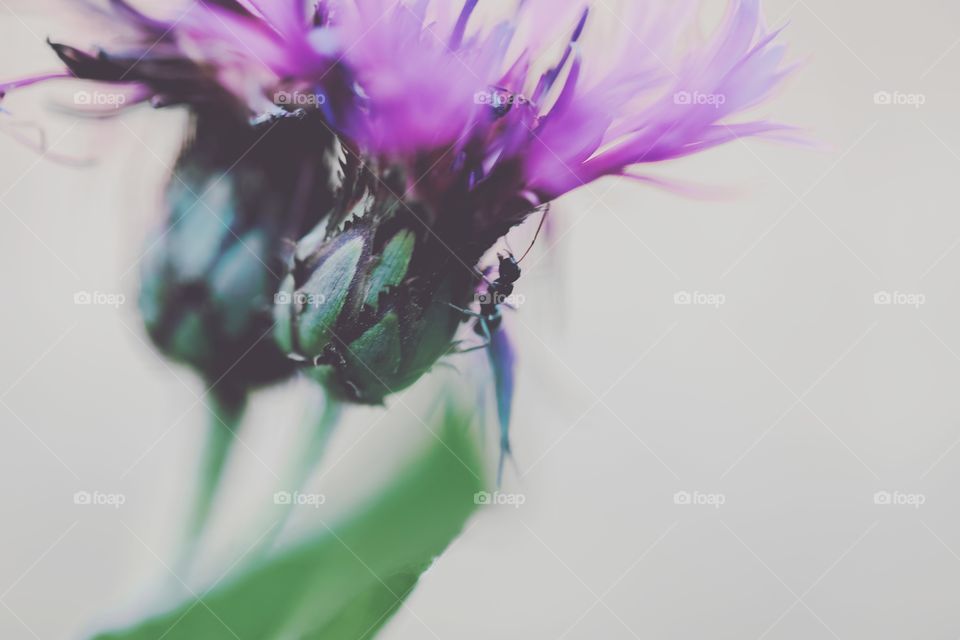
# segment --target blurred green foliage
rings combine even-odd
[[[474,494],[484,488],[478,446],[471,432],[469,414],[449,408],[437,414],[444,424],[425,452],[394,479],[384,490],[343,522],[330,526],[320,521],[315,534],[226,579],[206,593],[124,631],[97,635],[97,640],[253,640],[304,638],[330,640],[365,640],[374,636],[417,584],[420,575],[460,532],[476,507]]]

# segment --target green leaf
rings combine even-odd
[[[388,580],[386,585],[376,585],[368,592],[358,597],[338,614],[336,618],[318,631],[304,636],[305,640],[321,640],[347,638],[354,640],[370,640],[388,622],[390,618],[401,606],[403,599],[397,599],[393,594],[398,594],[404,597],[416,586],[419,576],[416,572],[399,574]],[[372,622],[370,620],[378,611],[383,611]]]
[[[475,507],[474,494],[483,488],[477,445],[469,431],[468,412],[449,409],[439,416],[444,424],[440,437],[432,440],[428,449],[375,498],[345,521],[329,528],[320,521],[317,534],[230,578],[203,595],[127,630],[97,636],[101,640],[261,640],[275,638],[310,638],[326,640],[367,640],[388,620],[416,584],[420,575],[459,533]]]

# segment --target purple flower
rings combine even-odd
[[[783,47],[762,26],[758,0],[732,0],[722,24],[706,39],[692,34],[699,2],[637,1],[626,16],[611,19],[608,9],[587,3],[528,0],[503,21],[474,15],[478,0],[461,4],[424,0],[206,0],[162,18],[148,16],[124,0],[111,1],[114,19],[126,27],[126,42],[114,51],[85,52],[63,45],[53,45],[72,75],[85,79],[141,85],[156,104],[217,102],[255,119],[288,113],[292,107],[321,109],[331,127],[366,153],[409,168],[430,200],[442,199],[447,189],[465,187],[487,206],[511,208],[511,200],[522,196],[535,207],[605,175],[628,175],[631,167],[685,156],[745,136],[783,132],[785,127],[764,121],[734,122],[733,116],[762,102],[783,79]],[[0,97],[9,90],[45,77],[0,85]],[[276,97],[297,96],[285,104]]]
[[[619,17],[602,3],[549,0],[518,0],[515,13],[501,17],[477,0],[206,0],[163,14],[138,9],[124,0],[110,0],[110,15],[124,35],[112,49],[92,52],[60,44],[52,45],[72,77],[131,86],[131,95],[157,106],[184,104],[194,113],[225,113],[257,129],[295,117],[303,120],[303,157],[320,167],[332,153],[341,163],[329,176],[337,202],[316,228],[301,238],[279,292],[289,301],[277,311],[278,343],[340,397],[372,404],[415,381],[453,347],[456,328],[471,314],[476,336],[487,336],[505,445],[513,383],[513,348],[496,330],[501,322],[497,305],[471,303],[477,288],[494,298],[511,289],[521,272],[512,257],[499,263],[512,274],[481,275],[479,260],[513,227],[560,196],[607,175],[652,182],[641,166],[682,157],[746,136],[784,134],[787,126],[736,116],[762,103],[785,77],[784,48],[762,22],[758,0],[728,0],[726,14],[709,36],[698,33],[701,0],[637,0]],[[268,167],[281,164],[262,158],[262,190],[285,184]],[[0,96],[28,84],[63,76],[62,72],[0,85]],[[332,152],[327,138],[309,147],[318,123],[337,137]]]

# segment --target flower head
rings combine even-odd
[[[124,27],[120,43],[95,53],[60,44],[52,45],[72,77],[131,86],[134,96],[155,106],[183,104],[195,112],[224,113],[252,128],[288,122],[287,130],[301,131],[303,145],[326,145],[310,122],[334,134],[341,162],[329,172],[337,190],[335,204],[319,212],[315,227],[296,229],[297,245],[275,309],[277,344],[343,398],[378,403],[388,394],[410,384],[453,347],[456,327],[469,317],[489,342],[503,431],[510,412],[513,350],[503,334],[491,335],[499,324],[497,305],[470,303],[478,287],[493,296],[512,286],[521,273],[481,275],[479,260],[512,228],[559,196],[609,175],[647,180],[640,167],[697,153],[741,137],[782,133],[783,125],[736,117],[764,101],[784,78],[783,48],[763,25],[758,0],[728,0],[726,15],[708,36],[696,31],[701,0],[638,0],[613,20],[605,3],[547,0],[515,0],[511,14],[499,17],[477,0],[206,0],[160,16],[137,9],[125,0],[110,0],[110,15]],[[285,215],[268,192],[289,187],[283,180],[259,181],[260,193],[246,193],[247,204],[262,210],[260,220]],[[0,85],[0,96],[13,89],[49,76]]]
[[[137,85],[143,99],[161,105],[214,103],[257,120],[302,109],[321,110],[329,126],[363,152],[406,165],[420,190],[435,200],[456,187],[504,208],[518,196],[538,205],[606,175],[624,175],[634,166],[690,155],[742,136],[774,133],[785,128],[765,121],[734,122],[733,116],[762,102],[781,81],[783,48],[762,25],[758,0],[729,0],[726,16],[711,36],[695,35],[699,0],[635,2],[625,15],[610,22],[607,9],[586,2],[516,1],[516,11],[502,20],[478,15],[478,0],[453,3],[425,0],[208,0],[153,18],[124,0],[110,2],[114,19],[127,28],[115,49],[86,52],[61,44],[52,45],[72,75],[83,79]],[[0,95],[25,83],[0,84]],[[285,104],[277,96],[296,96]]]

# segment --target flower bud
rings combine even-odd
[[[283,279],[275,306],[276,338],[280,348],[305,363],[308,373],[345,401],[379,405],[387,395],[412,385],[444,355],[451,351],[455,332],[465,316],[451,305],[466,307],[477,275],[449,252],[397,200],[391,197],[386,204],[361,201],[362,217],[352,219],[331,234],[320,228],[298,242],[291,272]]]
[[[293,365],[271,339],[273,297],[285,269],[284,240],[298,237],[314,226],[331,205],[331,170],[327,156],[333,139],[319,120],[290,118],[254,127],[221,114],[204,113],[195,117],[193,138],[180,157],[166,191],[167,222],[150,241],[143,261],[140,306],[149,336],[167,356],[196,368],[209,382],[241,390],[281,380],[293,372]]]

